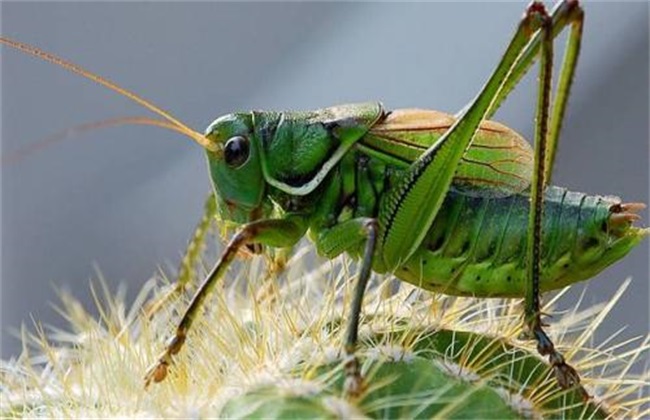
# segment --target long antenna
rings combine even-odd
[[[139,116],[127,116],[86,123],[67,128],[63,130],[48,136],[41,140],[24,146],[9,152],[3,152],[0,161],[0,165],[12,165],[31,155],[74,136],[89,131],[105,128],[126,125],[143,125],[159,127],[186,135],[186,131],[181,127],[165,120]]]
[[[190,128],[172,115],[132,92],[119,86],[112,82],[80,67],[59,57],[41,50],[31,45],[0,36],[0,43],[18,50],[32,56],[43,60],[61,67],[76,74],[80,75],[101,85],[123,96],[128,98],[162,117],[176,127],[178,132],[181,132],[206,149],[215,152],[219,150],[218,146],[210,141],[203,135]],[[166,128],[171,128],[167,124]]]

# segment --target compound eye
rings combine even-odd
[[[227,165],[234,169],[241,167],[248,159],[250,152],[250,146],[249,141],[246,137],[240,136],[236,136],[231,138],[226,142],[224,152],[224,158]]]

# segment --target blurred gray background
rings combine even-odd
[[[524,9],[524,3],[345,4],[341,3],[192,3],[2,3],[2,33],[55,53],[121,84],[168,110],[199,131],[220,114],[249,109],[309,109],[355,101],[382,100],[387,108],[421,107],[456,112],[475,95],[495,65]],[[95,278],[94,263],[111,283],[128,282],[133,293],[162,265],[174,265],[202,211],[202,204],[209,187],[201,150],[182,136],[149,127],[122,127],[91,131],[2,167],[2,358],[16,355],[21,346],[9,331],[32,317],[56,325],[65,324],[49,305],[57,300],[52,285],[63,286],[89,302],[89,280]],[[618,195],[629,201],[648,202],[648,3],[587,3],[583,48],[559,150],[554,183],[585,192]],[[2,153],[7,153],[78,124],[120,116],[148,115],[144,110],[121,97],[82,78],[9,49],[2,48]],[[625,325],[624,338],[648,333],[648,241],[628,257],[590,282],[585,301],[591,303],[608,299],[627,276],[633,276],[633,284],[597,336],[602,339]],[[535,86],[535,75],[527,77],[496,117],[531,139]],[[581,286],[566,299],[564,307],[569,308],[579,295]],[[647,226],[648,211],[642,213]]]

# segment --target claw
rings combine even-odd
[[[552,366],[558,383],[563,389],[567,389],[580,384],[580,379],[579,375],[575,369],[569,365],[564,362]]]
[[[354,355],[347,355],[345,362],[345,370],[344,393],[347,398],[352,399],[356,399],[360,397],[366,388],[362,375],[361,375],[359,363],[357,359]]]
[[[145,385],[146,390],[151,383],[151,382],[158,383],[164,380],[168,373],[168,368],[172,362],[172,356],[179,352],[185,340],[185,335],[180,329],[170,341],[166,347],[165,351],[160,355],[157,362],[149,367],[144,377]]]
[[[574,368],[565,362],[563,357],[557,352],[549,356],[549,360],[552,365],[557,382],[562,389],[569,389],[573,388],[577,390],[585,401],[589,400],[591,397],[580,383],[581,381],[579,374]]]
[[[344,384],[344,392],[346,396],[351,399],[355,399],[359,398],[365,389],[365,385],[362,376],[358,375],[359,376],[346,376]]]
[[[157,362],[148,368],[144,378],[145,384],[144,386],[146,390],[152,382],[157,383],[163,381],[166,377],[168,372],[168,368],[172,361],[171,355],[166,350],[159,358]]]

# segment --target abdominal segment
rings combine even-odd
[[[409,260],[395,272],[396,277],[422,288],[451,295],[487,297],[524,297],[526,285],[526,248],[529,207],[529,196],[524,193],[505,197],[471,196],[455,191],[450,191],[423,244]],[[633,245],[619,244],[621,236],[608,231],[608,222],[611,208],[621,202],[617,198],[591,196],[556,187],[548,187],[545,193],[543,224],[540,291],[557,289],[592,276],[627,253]],[[628,247],[623,250],[616,248],[624,245]]]

